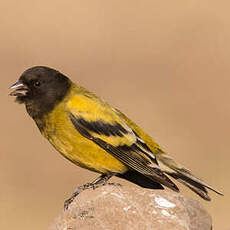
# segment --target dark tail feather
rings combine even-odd
[[[158,157],[158,161],[163,164],[164,168],[165,168],[166,166],[166,171],[165,169],[162,171],[175,179],[189,188],[194,192],[204,199],[208,201],[212,200],[211,199],[208,194],[207,188],[208,189],[209,189],[220,195],[224,195],[222,193],[216,190],[212,187],[200,179],[195,176],[187,169],[177,163],[171,158],[165,154],[163,154],[156,156]]]
[[[120,178],[126,179],[127,180],[144,188],[153,189],[164,189],[164,188],[161,184],[154,181],[140,173],[136,171],[129,170],[123,174],[117,174],[116,176]]]
[[[192,190],[194,192],[204,199],[208,201],[212,200],[211,199],[208,194],[208,192],[206,188],[202,185],[194,181],[189,178],[185,177],[181,175],[179,175],[175,173],[169,173],[167,174],[171,176],[175,179]]]

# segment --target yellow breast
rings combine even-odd
[[[60,103],[60,104],[56,106],[54,110],[45,117],[45,126],[41,132],[49,141],[63,156],[71,161],[75,164],[87,169],[101,173],[116,172],[121,173],[127,170],[126,166],[93,142],[86,138],[81,135],[75,128],[71,122],[69,118],[69,113],[65,109],[64,103]]]

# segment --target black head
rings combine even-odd
[[[33,118],[40,117],[52,110],[55,105],[62,100],[67,93],[70,87],[71,81],[65,76],[59,72],[53,69],[47,67],[41,66],[37,66],[29,69],[24,72],[19,79],[20,80],[10,87],[15,90],[9,95],[16,96],[17,103],[24,103],[26,106],[28,112]]]

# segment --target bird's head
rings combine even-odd
[[[9,94],[12,96],[16,96],[16,102],[25,104],[28,112],[32,117],[41,114],[51,111],[54,106],[60,101],[61,101],[68,91],[71,83],[69,79],[65,76],[56,70],[47,67],[41,66],[37,66],[29,69],[23,72],[18,81],[9,88],[14,90]]]

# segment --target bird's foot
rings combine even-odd
[[[74,191],[72,195],[69,199],[65,200],[64,205],[64,210],[66,211],[71,203],[72,203],[76,196],[78,196],[80,193],[81,192],[87,189],[93,188],[94,189],[95,189],[101,186],[104,186],[107,182],[114,174],[110,174],[106,175],[103,174],[94,181],[92,183],[88,183],[78,187]],[[116,185],[115,184],[115,183],[109,183],[110,184]]]
[[[107,185],[115,186],[120,187],[121,187],[123,186],[119,183],[110,182],[112,183],[107,183]]]
[[[85,184],[76,188],[73,193],[71,197],[69,199],[65,200],[64,205],[64,210],[67,210],[70,204],[72,203],[76,196],[78,196],[80,193],[81,192],[87,189],[91,188],[95,189],[96,188],[94,184],[92,183],[89,183]]]

